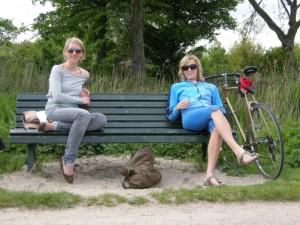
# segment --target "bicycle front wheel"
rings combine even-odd
[[[267,105],[259,103],[251,103],[251,114],[253,121],[251,140],[251,146],[252,150],[259,154],[260,158],[256,161],[256,165],[259,170],[265,178],[275,179],[279,176],[282,170],[284,159],[284,148],[281,131],[279,125],[277,118]]]

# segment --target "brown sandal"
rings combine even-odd
[[[210,176],[208,177],[204,180],[204,181],[203,185],[206,186],[219,186],[223,184],[221,181],[214,176]],[[214,179],[218,182],[218,184],[212,183],[211,180]]]
[[[256,153],[251,153],[248,151],[244,150],[237,159],[238,160],[238,164],[241,165],[247,165],[257,160],[260,156]],[[248,161],[248,162],[244,160],[244,156],[247,155],[254,157],[252,159]]]

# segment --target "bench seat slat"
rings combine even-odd
[[[144,121],[137,122],[135,121],[110,121],[106,124],[105,128],[147,128],[182,128],[181,124],[179,123],[171,123],[167,121]],[[16,123],[16,128],[24,128],[22,122],[20,121]]]
[[[204,132],[196,132],[188,131],[183,129],[169,128],[154,128],[156,129],[150,128],[106,128],[102,131],[90,131],[86,132],[86,136],[93,135],[122,135],[131,134],[140,135],[144,134],[153,135],[165,135],[165,134],[169,135],[173,134],[188,135],[202,135],[206,133]],[[10,134],[12,135],[11,136],[23,134],[21,135],[27,135],[32,136],[30,135],[41,136],[59,136],[64,135],[62,136],[68,135],[68,132],[48,132],[44,133],[40,132],[36,129],[30,129],[19,128],[15,129],[11,129]]]
[[[152,136],[146,135],[131,135],[127,135],[119,136],[116,135],[110,136],[93,135],[84,137],[82,143],[97,143],[101,144],[116,143],[203,143],[207,142],[207,136],[193,135],[194,136],[188,135],[189,136],[171,135],[173,136],[165,135]],[[49,138],[49,135],[41,136],[31,136],[30,138],[27,136],[23,136],[11,136],[11,141],[15,144],[65,144],[67,140],[67,136],[57,136]]]

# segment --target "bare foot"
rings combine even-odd
[[[216,177],[212,175],[213,176],[207,176],[204,180],[204,181],[203,185],[206,186],[218,186],[222,185],[222,182],[216,178]]]

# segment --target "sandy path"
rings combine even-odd
[[[75,183],[71,186],[65,182],[60,171],[58,162],[48,163],[43,165],[40,172],[36,173],[27,173],[25,168],[21,171],[12,174],[6,175],[0,177],[0,186],[7,189],[19,191],[50,192],[65,191],[84,196],[93,196],[109,192],[127,196],[139,195],[146,195],[151,192],[160,191],[166,188],[189,188],[202,185],[204,173],[199,172],[195,164],[184,162],[177,160],[169,160],[161,158],[157,158],[157,163],[155,166],[162,172],[162,181],[156,186],[152,188],[138,190],[130,189],[124,190],[121,185],[122,177],[119,172],[120,167],[123,165],[127,158],[121,157],[101,156],[79,159],[76,169]],[[245,185],[262,183],[266,180],[259,175],[249,175],[242,177],[231,177],[219,172],[218,177],[228,185]]]
[[[77,206],[70,209],[52,210],[44,209],[32,210],[11,208],[7,209],[0,209],[0,225],[55,225],[92,225],[96,224],[121,225],[152,225],[159,224],[163,225],[230,224],[270,224],[274,225],[279,224],[285,225],[290,224],[300,224],[299,219],[300,203],[257,202],[237,203],[226,204],[222,203],[209,203],[205,202],[191,203],[180,205],[161,205],[152,201],[150,203],[140,206],[133,206],[126,204],[119,205],[115,207],[89,206]],[[162,172],[162,182],[155,187],[149,189],[137,190],[124,190],[121,186],[122,177],[118,171],[127,158],[121,157],[98,156],[95,157],[79,159],[76,171],[75,183],[71,186],[65,182],[62,176],[57,162],[49,163],[43,165],[39,173],[27,173],[25,169],[9,175],[2,175],[0,178],[0,187],[12,190],[22,190],[38,192],[48,192],[65,191],[84,196],[93,196],[105,193],[114,193],[125,196],[132,196],[136,195],[143,196],[147,195],[149,192],[160,191],[166,188],[190,188],[202,184],[204,173],[200,173],[197,168],[193,163],[188,163],[175,160],[170,160],[158,158],[156,167]],[[231,177],[221,173],[217,173],[219,178],[229,185],[245,185],[263,183],[265,180],[259,175],[248,175],[244,177]]]
[[[244,224],[242,225],[295,225],[299,224],[299,217],[300,203],[280,203],[276,202],[272,203],[253,202],[249,203],[236,203],[232,204],[199,202],[201,203],[196,203],[180,205],[167,205],[149,204],[137,207],[126,205],[122,205],[113,208],[105,207],[78,207],[70,209],[60,210],[37,210],[5,209],[0,211],[0,224],[3,225],[93,225],[99,224],[104,225],[197,225],[203,224],[208,225],[221,225],[225,224],[236,225]]]

